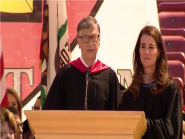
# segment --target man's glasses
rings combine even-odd
[[[79,35],[78,38],[82,38],[82,40],[84,43],[88,43],[91,38],[92,43],[93,42],[97,42],[99,38],[99,35],[95,35],[89,36],[90,35],[85,35],[80,37]]]

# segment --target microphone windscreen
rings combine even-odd
[[[84,73],[89,75],[90,74],[90,70],[88,69],[87,69],[84,71],[86,72]]]

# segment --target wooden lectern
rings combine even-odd
[[[30,127],[36,139],[140,139],[144,134],[146,130],[146,123],[145,116],[144,112],[116,111],[56,111],[50,110],[46,111],[43,110],[39,111],[25,111],[25,114],[29,122]]]

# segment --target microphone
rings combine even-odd
[[[86,80],[86,87],[85,96],[85,100],[84,109],[87,110],[88,108],[87,109],[87,104],[88,90],[88,84],[89,80],[88,79],[90,74],[90,70],[88,69],[85,70]]]

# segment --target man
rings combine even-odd
[[[15,108],[12,106],[8,106],[4,107],[6,108],[12,113],[17,124],[17,131],[15,135],[15,139],[22,139],[22,138],[23,128],[22,130],[23,126],[23,125],[20,119],[19,115],[19,111]]]
[[[41,108],[41,96],[39,96],[36,100],[34,106],[33,105],[32,110],[40,110]]]
[[[95,18],[90,16],[88,16],[80,21],[77,28],[77,41],[78,45],[81,50],[81,57],[71,62],[63,67],[57,74],[51,86],[50,90],[43,106],[43,110],[117,110],[118,108],[119,97],[120,93],[119,84],[116,74],[112,69],[101,62],[97,58],[97,52],[99,48],[100,44],[100,27]]]

